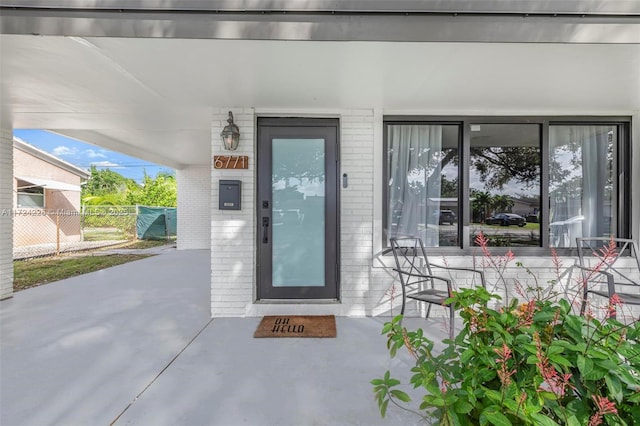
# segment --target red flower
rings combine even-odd
[[[603,397],[598,395],[592,395],[592,398],[594,401],[598,410],[589,420],[588,426],[597,426],[602,424],[602,419],[605,414],[617,414],[617,410],[614,402],[609,401],[607,397]]]
[[[616,316],[616,306],[620,306],[624,303],[622,299],[617,295],[619,294],[613,294],[610,299],[608,304],[606,308],[607,312],[606,313],[605,318],[615,318]]]
[[[499,357],[500,358],[496,359],[496,363],[506,362],[507,360],[511,358],[512,352],[509,347],[505,344],[503,344],[502,348],[494,348],[493,350]]]
[[[509,371],[507,367],[507,362],[512,356],[512,352],[510,348],[505,344],[500,348],[493,348],[494,352],[500,357],[495,360],[496,363],[501,365],[497,372],[503,386],[508,386],[511,382],[511,375],[515,374],[516,370]]]
[[[537,332],[533,335],[536,346],[536,356],[538,357],[538,361],[536,364],[544,381],[540,386],[540,390],[544,390],[549,391],[560,397],[565,395],[567,388],[574,388],[569,381],[572,376],[571,374],[567,374],[559,375],[555,368],[550,364],[547,356],[543,352],[539,335]]]
[[[613,401],[609,401],[607,397],[596,395],[591,395],[598,409],[601,414],[617,414],[617,410]]]

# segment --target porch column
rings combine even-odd
[[[192,166],[176,170],[176,177],[178,189],[177,240],[177,250],[200,249],[211,249],[211,224],[210,220],[211,210],[211,166]]]
[[[0,127],[0,300],[9,298],[13,296],[13,204],[14,197],[13,192],[14,187],[13,180],[13,135],[12,128]]]
[[[255,248],[254,178],[255,168],[254,142],[255,124],[254,108],[245,108],[229,107],[214,110],[212,120],[212,146],[211,155],[240,156],[248,156],[248,169],[215,168],[211,157],[211,271],[211,309],[212,317],[237,317],[246,316],[248,308],[254,300]],[[219,184],[219,180],[241,180],[241,210],[219,210]],[[224,151],[219,134],[226,125],[229,111],[233,113],[235,124],[239,127],[240,135],[239,145],[236,151]]]

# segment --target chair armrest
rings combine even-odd
[[[485,276],[483,271],[471,268],[451,267],[438,265],[436,264],[429,263],[429,265],[435,268],[439,268],[447,270],[458,271],[463,271],[476,273],[480,275],[480,280],[483,287],[486,288]]]
[[[615,282],[613,274],[604,271],[600,271],[590,268],[576,264],[571,266],[573,268],[577,268],[583,271],[583,280],[588,281],[584,275],[585,272],[588,272],[592,274],[600,274],[606,276],[609,297],[616,293],[615,288]],[[588,291],[588,288],[586,286],[587,283],[584,283],[586,291]]]
[[[426,280],[431,279],[433,279],[443,281],[447,284],[447,288],[450,295],[452,291],[452,283],[450,279],[442,277],[431,275],[413,273],[402,270],[395,268],[392,269],[400,274],[406,275],[412,277],[422,278]],[[416,284],[414,283],[413,283],[409,285]]]

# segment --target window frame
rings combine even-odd
[[[550,126],[559,125],[613,125],[617,127],[618,140],[614,148],[614,203],[616,223],[615,228],[616,235],[621,238],[629,238],[631,230],[631,159],[632,149],[631,116],[474,116],[392,115],[384,115],[382,121],[383,126],[382,143],[382,228],[381,232],[383,253],[390,253],[390,248],[387,242],[388,190],[387,154],[388,150],[388,125],[459,125],[458,143],[459,163],[458,167],[459,199],[468,201],[470,196],[469,177],[471,124],[537,124],[540,130],[540,147],[541,163],[540,172],[541,200],[549,200],[549,142]],[[510,250],[519,255],[533,255],[548,254],[550,248],[549,221],[550,206],[548,202],[542,202],[540,208],[541,219],[540,224],[540,247],[491,247],[492,252],[498,254]],[[471,255],[477,251],[477,247],[473,246],[469,236],[469,202],[459,203],[458,234],[459,245],[438,247],[438,251],[451,255]],[[576,248],[556,248],[558,254],[571,255],[578,253]]]

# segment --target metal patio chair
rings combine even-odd
[[[451,271],[466,271],[479,275],[480,285],[486,288],[483,272],[475,269],[446,267],[435,265],[429,262],[425,248],[421,239],[417,237],[390,238],[391,246],[396,265],[394,271],[398,273],[402,289],[402,303],[401,314],[404,315],[407,299],[411,299],[428,304],[426,318],[428,318],[433,304],[449,308],[450,318],[449,338],[453,339],[455,315],[453,304],[445,302],[452,296],[453,286],[451,275],[442,276]],[[438,275],[433,274],[434,269],[443,271]],[[441,287],[446,286],[446,288],[436,288],[436,282],[441,283]]]
[[[626,305],[640,305],[640,260],[638,256],[638,243],[630,239],[603,237],[576,237],[577,244],[579,265],[582,271],[583,282],[593,281],[594,272],[600,272],[600,278],[595,286],[589,285],[583,285],[583,297],[580,314],[584,314],[589,294],[605,297],[610,302],[614,294]],[[610,244],[615,244],[615,251],[608,250]],[[611,317],[615,318],[615,309],[611,313]],[[607,250],[610,254],[605,257]]]

